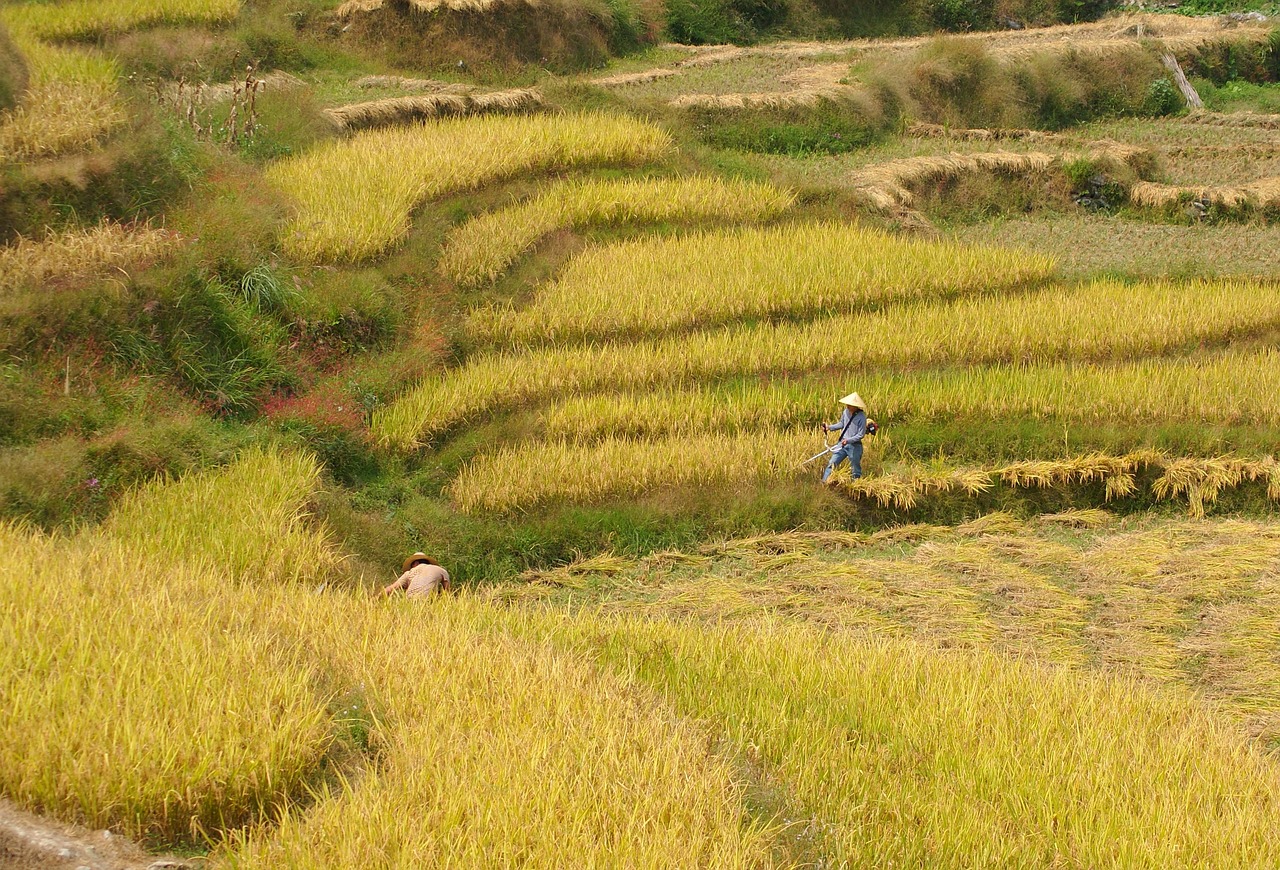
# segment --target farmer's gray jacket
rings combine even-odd
[[[865,437],[867,417],[865,411],[846,406],[841,418],[838,422],[828,425],[828,430],[838,432],[844,430],[840,440],[852,443],[859,442]]]

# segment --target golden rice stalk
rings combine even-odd
[[[813,472],[811,468],[802,473],[797,462],[813,451],[814,434],[807,430],[721,436],[717,435],[650,441],[615,438],[588,445],[563,441],[520,444],[477,456],[449,483],[448,493],[456,505],[465,512],[513,513],[551,502],[590,503],[606,497],[637,496],[666,487],[747,484]],[[868,458],[872,462],[877,448],[873,445]]]
[[[578,114],[515,116],[488,115],[421,123],[402,128],[366,131],[344,140],[324,143],[304,154],[277,162],[267,170],[268,180],[294,200],[297,209],[285,232],[284,246],[300,258],[354,261],[378,255],[407,233],[412,212],[423,201],[518,174],[596,164],[638,165],[661,158],[673,148],[671,138],[657,126],[625,116],[600,113]]]
[[[1114,519],[1113,515],[1105,510],[1097,508],[1087,508],[1083,509],[1071,509],[1053,514],[1041,515],[1038,519],[1039,523],[1047,525],[1058,525],[1071,528],[1088,529],[1095,529],[1104,527]]]
[[[532,303],[521,309],[482,309],[471,317],[471,332],[479,338],[513,344],[582,339],[663,331],[730,320],[828,312],[843,313],[893,302],[1000,291],[1045,281],[1055,269],[1051,259],[1019,251],[906,238],[855,226],[828,223],[712,230],[676,238],[658,237],[592,248],[572,261],[554,281],[542,287]],[[765,215],[788,204],[791,196],[766,186],[728,186],[706,183],[690,187],[689,199],[705,202],[706,214],[723,204],[725,211],[748,215],[754,205]],[[483,227],[500,238],[504,231],[486,221]],[[480,235],[473,235],[469,251],[479,248]]]
[[[1006,511],[996,511],[956,526],[956,533],[970,535],[1015,534],[1025,530],[1025,524],[1021,519]]]
[[[636,561],[607,551],[588,557],[579,552],[571,562],[555,568],[547,569],[531,569],[520,574],[520,580],[531,583],[538,583],[562,587],[581,588],[586,585],[587,578],[593,575],[614,576],[636,565]]]
[[[130,227],[109,221],[88,229],[67,231],[38,241],[19,236],[16,243],[0,248],[0,293],[13,292],[19,289],[47,290],[116,275],[127,278],[131,269],[146,265],[180,240],[176,234],[144,224]]]
[[[54,46],[29,38],[16,39],[27,60],[31,71],[31,83],[20,104],[13,111],[0,113],[0,160],[43,158],[91,147],[125,121],[126,115],[120,102],[117,85],[119,69],[113,60],[91,50]]]
[[[521,88],[509,90],[481,93],[456,94],[440,93],[426,95],[389,98],[343,106],[326,110],[326,114],[340,130],[348,131],[408,124],[437,118],[492,113],[514,113],[530,111],[543,105],[542,93],[536,88]]]
[[[1104,280],[1078,287],[1007,297],[980,297],[942,303],[906,304],[875,313],[833,317],[804,324],[789,323],[737,326],[633,343],[606,343],[596,346],[543,348],[477,355],[460,368],[423,383],[396,402],[374,413],[372,430],[382,442],[406,449],[481,412],[574,393],[697,383],[741,375],[1006,363],[1047,364],[1064,356],[1084,362],[1149,355],[1227,337],[1238,338],[1280,326],[1280,285],[1245,281],[1150,282],[1134,285]],[[777,256],[795,256],[780,245]]]
[[[1107,478],[1105,486],[1105,500],[1110,501],[1129,496],[1137,491],[1136,477],[1129,473],[1118,473]]]
[[[494,279],[543,236],[559,228],[646,222],[721,220],[739,222],[770,219],[787,210],[795,202],[793,194],[769,184],[696,176],[675,178],[571,181],[548,186],[528,201],[477,216],[451,231],[445,243],[440,269],[446,275],[463,286]],[[473,319],[476,323],[486,315],[476,315]]]
[[[834,400],[854,386],[871,402],[872,414],[884,424],[899,420],[934,420],[954,417],[1058,419],[1076,421],[1104,420],[1143,423],[1175,419],[1184,407],[1195,407],[1209,417],[1234,424],[1280,425],[1280,407],[1270,397],[1280,393],[1280,353],[1269,349],[1198,354],[1183,358],[1159,357],[1106,365],[1066,361],[1046,365],[949,368],[918,371],[861,371],[853,384],[843,374],[683,388],[672,387],[579,395],[555,400],[538,415],[548,438],[592,439],[608,433],[644,437],[723,428],[742,430],[799,425],[828,416]]]

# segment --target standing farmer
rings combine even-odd
[[[450,577],[447,571],[423,553],[417,552],[407,558],[403,566],[403,572],[397,581],[384,588],[382,595],[387,596],[403,590],[407,597],[427,597],[449,590],[451,586]]]
[[[831,475],[840,464],[847,459],[850,464],[851,477],[855,479],[861,477],[861,461],[863,453],[863,439],[867,433],[867,419],[865,404],[856,391],[839,400],[844,407],[843,413],[839,422],[821,425],[824,432],[838,431],[837,441],[831,452],[831,458],[822,476],[822,482],[827,483]]]

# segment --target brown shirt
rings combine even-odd
[[[450,586],[450,578],[448,572],[440,566],[423,563],[418,563],[401,575],[397,582],[390,587],[389,591],[404,590],[408,597],[428,597],[442,590],[447,590]]]

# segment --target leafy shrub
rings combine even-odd
[[[761,34],[781,24],[787,16],[788,6],[786,0],[669,0],[666,11],[667,34],[673,41],[690,44],[748,44],[755,41]]]
[[[1183,108],[1183,99],[1174,83],[1167,78],[1162,77],[1152,81],[1148,88],[1143,106],[1145,114],[1160,117],[1175,114]]]
[[[933,121],[953,126],[989,127],[1006,125],[1013,107],[1017,104],[1015,90],[998,62],[976,41],[953,38],[940,38],[925,45],[916,55],[906,76],[908,94],[917,105],[922,116]]]
[[[925,7],[930,23],[937,28],[948,31],[964,31],[990,29],[994,20],[994,0],[930,0]]]

